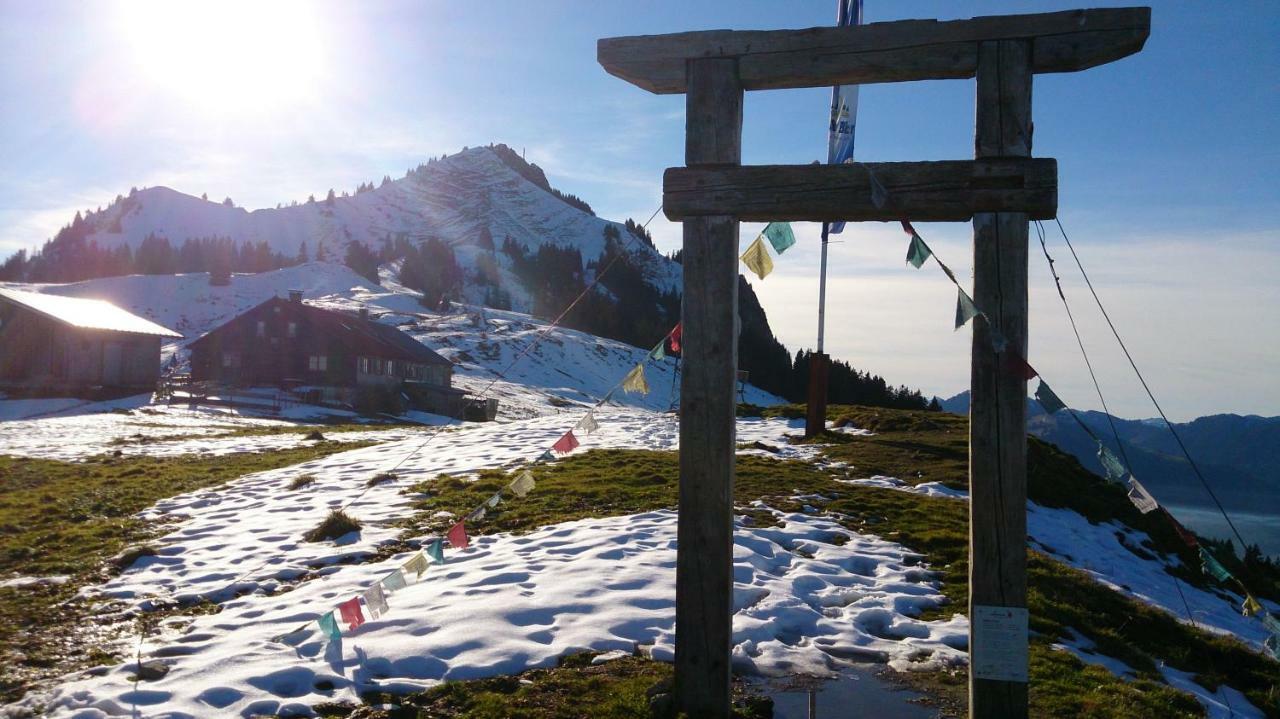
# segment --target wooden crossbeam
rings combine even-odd
[[[726,215],[745,221],[888,221],[904,219],[924,221],[968,221],[977,212],[1024,212],[1032,219],[1051,219],[1057,215],[1057,163],[1053,158],[994,158],[975,160],[827,165],[713,166],[668,168],[664,175],[663,211],[670,220],[679,221],[694,217]],[[884,191],[882,195],[874,189],[876,182]]]
[[[607,72],[658,95],[686,92],[688,60],[700,58],[737,58],[742,89],[757,90],[975,77],[978,65],[978,45],[984,41],[1031,40],[1033,73],[1075,72],[1114,61],[1141,50],[1150,32],[1150,7],[1129,7],[987,17],[941,22],[934,20],[908,20],[849,27],[823,27],[797,30],[747,31],[719,30],[599,39],[596,58]]]

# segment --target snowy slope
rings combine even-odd
[[[480,238],[485,230],[499,247],[507,236],[530,250],[546,242],[580,248],[584,263],[595,260],[604,250],[603,230],[612,224],[626,237],[625,227],[574,208],[510,168],[489,147],[476,147],[436,161],[380,187],[351,196],[273,209],[248,210],[205,200],[164,187],[142,189],[99,212],[90,212],[84,219],[93,230],[86,238],[108,249],[125,243],[134,248],[149,234],[165,237],[176,246],[188,238],[229,237],[237,242],[264,242],[288,256],[295,256],[304,241],[313,257],[320,243],[332,257],[341,257],[348,242],[357,241],[375,248],[387,237],[404,236],[414,242],[434,236],[453,246],[464,269],[474,266]],[[679,289],[680,267],[641,242],[630,242],[636,261],[650,284],[663,291]]]

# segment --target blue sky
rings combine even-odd
[[[0,1],[0,255],[40,244],[77,210],[105,205],[132,186],[164,185],[255,209],[402,173],[425,158],[492,141],[507,142],[543,167],[555,186],[585,198],[602,217],[644,219],[659,205],[661,172],[683,159],[683,98],[650,95],[604,73],[594,61],[597,37],[702,29],[806,27],[833,23],[834,2],[505,2],[221,3],[207,6]],[[1131,348],[1169,412],[1181,419],[1216,412],[1280,414],[1280,281],[1280,4],[1159,2],[1154,4],[1152,36],[1142,54],[1083,73],[1038,76],[1034,87],[1035,155],[1059,159],[1061,217]],[[932,264],[919,272],[903,266],[904,237],[894,225],[854,225],[833,248],[828,350],[891,381],[947,396],[968,385],[967,330],[952,331],[953,290]],[[972,156],[972,80],[866,86],[861,95],[856,156],[864,160],[952,159]],[[749,93],[745,111],[744,163],[803,163],[825,156],[826,89]],[[1032,256],[1031,360],[1070,404],[1091,409],[1098,405],[1038,248]],[[754,284],[780,338],[793,350],[815,342],[817,226],[796,225],[801,244],[778,261],[775,275]],[[1113,410],[1128,417],[1154,414],[1098,317],[1055,231],[1050,241]],[[867,21],[1069,9],[1074,4],[993,1],[976,4],[866,0]],[[935,250],[967,280],[972,255],[967,224],[919,225]],[[679,226],[658,218],[651,229],[664,250],[678,246]],[[744,224],[744,242],[760,228]]]

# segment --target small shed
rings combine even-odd
[[[162,340],[182,338],[180,334],[104,301],[0,288],[0,390],[12,395],[109,397],[153,390],[160,374],[160,351]]]

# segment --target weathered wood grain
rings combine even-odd
[[[912,20],[868,24],[860,26],[761,31],[718,30],[657,35],[608,38],[598,40],[597,59],[607,72],[654,93],[671,94],[687,91],[686,62],[698,58],[737,58],[741,87],[748,90],[811,87],[974,77],[978,66],[978,45],[983,42],[1016,39],[1029,41],[1032,73],[1073,72],[1112,62],[1141,50],[1150,32],[1150,7],[1128,7],[999,16],[950,21]]]

